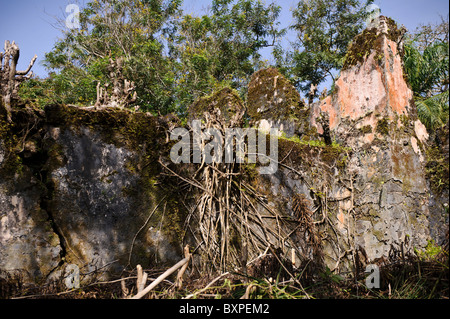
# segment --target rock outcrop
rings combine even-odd
[[[280,220],[291,228],[285,232],[295,247],[275,244],[286,240],[278,238],[273,244],[298,267],[307,264],[330,268],[333,272],[364,271],[366,264],[388,262],[426,246],[431,239],[441,245],[448,234],[448,125],[431,138],[417,116],[412,93],[405,79],[402,66],[402,31],[390,19],[382,17],[376,27],[365,30],[351,43],[342,72],[329,96],[308,108],[290,82],[274,68],[261,70],[253,75],[248,91],[247,110],[251,124],[263,130],[272,127],[280,129],[277,173],[259,176],[254,164],[245,168],[246,190],[259,198],[252,209],[274,213],[277,219],[267,213],[259,225],[279,224]],[[19,273],[28,281],[44,282],[61,276],[68,265],[76,264],[85,279],[109,273],[117,275],[140,264],[144,267],[158,266],[180,260],[186,240],[186,226],[191,216],[185,204],[189,202],[186,180],[173,181],[163,168],[170,164],[170,130],[181,125],[175,116],[165,118],[115,109],[89,110],[50,104],[45,110],[12,109],[12,124],[0,116],[0,272]],[[234,90],[226,88],[196,102],[189,108],[190,118],[202,118],[206,112],[215,112],[217,119],[239,125],[246,107]],[[194,174],[198,169],[191,164],[179,164],[178,169]]]
[[[90,279],[89,274],[100,278],[105,273],[118,274],[129,265],[135,266],[137,262],[147,267],[177,260],[181,248],[177,240],[181,233],[173,230],[181,227],[182,209],[176,203],[177,194],[172,194],[169,186],[163,191],[157,187],[159,170],[156,164],[166,140],[167,126],[165,120],[141,113],[134,113],[124,110],[105,110],[95,111],[57,106],[48,106],[45,111],[13,111],[14,126],[2,122],[1,140],[0,183],[0,270],[20,274],[27,281],[40,281],[60,277],[69,263],[77,265],[84,279]],[[162,198],[171,198],[162,206]]]
[[[430,238],[430,231],[437,225],[430,225],[430,220],[436,218],[429,213],[430,191],[424,171],[426,146],[428,135],[424,126],[417,117],[412,92],[408,86],[403,72],[401,47],[404,30],[399,29],[390,18],[380,17],[377,27],[367,29],[355,38],[348,51],[343,69],[332,94],[314,106],[312,111],[311,124],[316,127],[320,134],[323,130],[321,120],[325,116],[334,140],[351,149],[351,154],[347,160],[346,179],[352,183],[346,190],[352,192],[352,202],[343,203],[338,213],[337,228],[343,234],[352,234],[356,248],[364,250],[368,261],[373,261],[381,258],[388,259],[392,249],[409,251],[415,247],[423,247]],[[448,216],[441,216],[440,223],[448,222]],[[440,233],[435,240],[441,241],[446,234]]]
[[[248,108],[248,113],[253,122],[253,125],[264,131],[268,131],[272,128],[277,128],[287,136],[291,137],[304,131],[302,124],[307,123],[303,120],[309,116],[309,111],[294,86],[275,68],[269,68],[260,70],[253,74],[248,87],[248,96],[247,100]]]

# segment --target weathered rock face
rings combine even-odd
[[[279,170],[273,175],[258,175],[253,164],[247,167],[248,175],[240,175],[260,199],[254,204],[257,210],[275,212],[276,218],[264,215],[265,224],[287,222],[286,238],[274,240],[274,244],[287,239],[298,247],[278,246],[291,259],[291,248],[297,252],[295,263],[326,265],[333,271],[364,270],[365,264],[393,260],[398,252],[406,253],[425,247],[430,239],[441,244],[448,233],[448,126],[430,136],[417,117],[412,95],[403,75],[401,52],[402,31],[389,19],[381,18],[377,27],[366,30],[353,41],[333,93],[308,109],[291,83],[275,69],[261,70],[253,75],[248,92],[247,111],[253,125],[265,130],[275,126],[282,131],[278,140]],[[194,207],[196,202],[177,179],[175,184],[162,169],[163,163],[171,166],[169,131],[180,124],[175,115],[168,119],[122,110],[86,110],[72,107],[48,106],[45,111],[13,110],[13,125],[0,118],[0,272],[23,272],[30,282],[61,276],[68,264],[77,264],[82,274],[101,274],[103,270],[118,274],[125,268],[140,264],[145,267],[178,261],[182,256],[181,248],[186,241],[186,203]],[[191,120],[212,116],[230,126],[241,126],[245,105],[233,90],[226,88],[192,104],[189,109]],[[192,164],[180,164],[174,171],[192,174],[199,168]]]
[[[131,172],[128,165],[137,159],[135,153],[126,148],[119,148],[115,145],[104,142],[99,133],[82,126],[78,132],[54,128],[50,131],[56,145],[61,145],[62,156],[66,159],[64,165],[52,171],[49,177],[50,181],[54,186],[49,206],[53,219],[65,241],[66,260],[78,264],[82,263],[86,271],[90,272],[110,264],[109,270],[121,271],[126,264],[133,239],[144,222],[152,206],[156,205],[156,194],[149,193],[147,198],[137,201],[142,190],[138,190],[139,172]],[[136,253],[164,261],[177,260],[177,251],[172,247],[157,248],[157,241],[169,242],[156,228],[146,230],[134,247]],[[150,260],[141,259],[140,262],[151,264]]]
[[[338,142],[351,149],[346,170],[345,179],[352,184],[347,184],[346,189],[352,193],[353,202],[343,202],[338,211],[336,229],[344,236],[353,234],[355,248],[364,250],[368,261],[376,260],[381,258],[388,259],[391,248],[410,250],[414,247],[423,247],[430,238],[430,215],[429,206],[430,192],[425,175],[425,154],[424,144],[428,136],[426,130],[417,118],[412,93],[404,79],[401,54],[398,45],[401,41],[403,30],[398,30],[394,22],[387,18],[381,17],[377,28],[366,30],[355,39],[350,47],[346,62],[340,77],[336,82],[334,93],[314,106],[311,121],[312,125],[317,127],[319,134],[324,130],[320,122],[323,113],[328,116],[332,137]],[[444,234],[440,233],[436,240],[442,240]],[[444,223],[448,216],[441,219]]]
[[[416,114],[413,104],[413,95],[404,79],[401,53],[398,47],[403,35],[403,31],[399,30],[393,21],[385,17],[381,17],[377,28],[367,29],[355,38],[350,46],[343,69],[339,78],[336,82],[334,93],[321,101],[319,106],[314,107],[314,115],[311,122],[315,126],[315,118],[321,110],[329,114],[330,129],[334,130],[337,138],[345,139],[350,134],[348,120],[353,121],[356,129],[364,128],[365,132],[363,140],[370,143],[374,140],[376,129],[384,124],[377,125],[380,120],[396,121],[402,116],[415,118]],[[318,125],[319,132],[323,129]]]
[[[265,177],[258,190],[270,198],[270,204],[291,216],[295,216],[293,198],[300,194],[307,204],[306,212],[315,212],[316,225],[321,236],[324,262],[333,270],[364,269],[366,264],[391,260],[401,252],[405,254],[424,247],[432,240],[442,244],[448,231],[448,199],[436,194],[430,186],[430,164],[434,171],[448,177],[448,166],[442,165],[444,156],[440,151],[434,151],[435,161],[430,163],[428,133],[422,123],[418,120],[412,94],[404,78],[402,63],[402,37],[405,30],[399,30],[392,20],[382,17],[375,28],[366,30],[356,38],[350,47],[344,66],[333,93],[313,106],[307,118],[302,118],[301,130],[283,128],[271,108],[284,115],[277,117],[282,119],[291,118],[292,110],[283,108],[283,99],[277,101],[272,78],[264,83],[256,73],[249,88],[249,110],[256,110],[257,125],[265,124],[268,128],[277,127],[285,132],[287,136],[295,134],[294,138],[282,141],[278,157],[288,165],[281,166],[277,174]],[[264,94],[258,95],[252,91],[262,90],[266,85],[273,89]],[[327,144],[316,140],[324,138],[328,133],[333,143]],[[308,251],[308,242],[299,237],[298,244]]]
[[[176,196],[168,187],[163,193],[156,185],[159,173],[157,163],[160,154],[158,145],[164,145],[167,126],[154,117],[122,111],[86,111],[61,107],[49,107],[45,113],[28,115],[27,121],[34,121],[37,126],[30,131],[23,150],[17,159],[9,155],[16,154],[13,149],[1,148],[2,160],[0,164],[0,270],[21,273],[25,280],[36,281],[59,277],[69,263],[77,265],[81,273],[101,276],[103,272],[118,274],[128,266],[133,267],[138,263],[148,267],[154,265],[177,260],[180,252],[179,232],[175,232],[182,215],[181,207],[174,209]],[[2,136],[2,141],[12,141],[22,125],[20,112],[12,114],[17,123]],[[163,197],[172,196],[165,208],[158,204]]]
[[[226,87],[210,95],[199,99],[189,106],[189,120],[193,120],[204,119],[205,114],[213,114],[232,127],[238,127],[243,124],[242,119],[245,112],[245,108],[243,103],[238,94],[230,88]]]
[[[40,199],[43,193],[38,182],[30,172],[23,172],[21,176],[16,176],[7,181],[1,178],[0,182],[0,269],[4,271],[13,272],[24,272],[25,279],[32,281],[41,279],[45,277],[59,265],[61,252],[61,247],[59,238],[52,229],[52,225],[45,211],[40,208]]]
[[[26,271],[22,274],[26,280],[42,279],[57,267],[60,261],[61,246],[58,236],[53,232],[51,223],[46,212],[42,210],[41,202],[44,192],[39,181],[34,175],[32,169],[26,166],[19,165],[13,148],[19,147],[15,138],[5,138],[10,131],[11,125],[0,119],[0,238],[0,270],[14,273]]]
[[[449,227],[448,219],[449,205],[449,121],[445,126],[433,132],[434,139],[430,137],[429,144],[426,151],[426,162],[425,169],[427,180],[431,189],[429,206],[430,210],[430,230],[433,237],[441,240],[445,233],[448,241]]]
[[[289,137],[304,132],[303,124],[305,123],[304,119],[309,117],[309,110],[305,107],[305,103],[302,101],[298,92],[295,88],[277,69],[271,68],[260,70],[253,75],[248,87],[248,113],[251,117],[254,125],[264,131],[270,131],[270,128],[277,128]]]

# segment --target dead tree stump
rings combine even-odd
[[[105,84],[102,88],[100,85],[100,81],[97,85],[97,100],[95,106],[98,107],[103,106],[124,108],[135,102],[137,98],[137,93],[133,90],[135,90],[135,83],[124,78],[122,71],[123,71],[123,58],[119,57],[121,58],[114,59],[110,58],[110,63],[108,67],[108,75],[112,85],[112,91],[110,95],[108,95],[108,91],[109,83]]]
[[[32,72],[28,75],[37,58],[36,54],[25,71],[17,71],[17,65],[20,54],[20,49],[14,41],[11,44],[7,39],[4,46],[4,52],[0,52],[0,91],[2,98],[2,105],[6,112],[8,122],[11,122],[11,108],[16,104],[19,99],[17,94],[20,84],[26,80],[31,78]]]

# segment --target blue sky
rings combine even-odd
[[[3,50],[3,44],[5,40],[14,40],[19,45],[21,52],[19,63],[19,69],[25,69],[34,54],[38,54],[38,59],[32,70],[40,77],[45,77],[47,72],[41,63],[45,53],[51,50],[55,42],[63,33],[56,27],[57,17],[62,18],[66,16],[65,9],[69,3],[84,3],[88,0],[0,0],[0,34],[1,50]],[[402,24],[412,31],[419,25],[439,21],[439,14],[446,16],[449,11],[449,4],[447,0],[375,0],[375,4],[379,6],[382,14],[394,18],[398,24]],[[206,13],[211,0],[185,0],[183,7],[186,13],[201,15]],[[280,19],[280,27],[288,27],[292,20],[290,9],[299,1],[297,0],[274,1],[282,7]],[[287,34],[286,40],[294,40],[292,32]]]

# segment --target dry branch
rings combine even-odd
[[[4,48],[4,52],[0,52],[0,93],[2,97],[2,103],[5,110],[8,122],[11,122],[11,109],[19,99],[18,94],[18,90],[21,83],[31,78],[32,72],[28,75],[37,58],[36,54],[32,59],[26,70],[22,71],[17,71],[17,65],[20,54],[20,49],[14,41],[11,44],[9,41],[5,41]]]
[[[137,280],[136,284],[137,288],[137,292],[140,293],[144,288],[147,281],[148,275],[146,272],[144,272],[141,265],[137,265]]]
[[[180,261],[161,275],[159,277],[143,290],[131,298],[132,299],[140,299],[146,295],[148,293],[166,278],[174,272],[189,262],[190,258],[189,256],[189,258],[185,258]]]
[[[186,270],[188,266],[188,263],[185,263],[182,267],[177,275],[177,278],[175,286],[179,289],[182,287],[183,277]],[[189,249],[189,245],[185,245],[187,246],[184,249],[185,258],[191,259],[191,255]]]
[[[106,83],[102,88],[100,82],[97,83],[97,97],[95,107],[113,107],[124,108],[137,101],[137,95],[134,82],[127,80],[123,75],[123,65],[124,61],[122,57],[115,59],[110,58],[110,63],[108,66],[108,74],[109,80],[112,84],[112,92],[108,94],[109,83]]]
[[[203,293],[204,291],[208,290],[211,286],[224,277],[230,274],[229,271],[218,276],[213,280],[206,286],[200,290],[183,298],[184,299],[190,299],[198,295]]]

